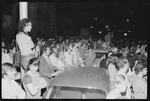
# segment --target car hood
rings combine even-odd
[[[89,67],[75,67],[77,68],[73,67],[75,68],[67,69],[59,74],[51,81],[51,85],[49,86],[58,86],[73,87],[84,88],[95,89],[99,89],[105,91],[107,94],[109,90],[109,77],[106,72],[106,69],[105,68]]]

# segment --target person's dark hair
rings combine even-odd
[[[10,50],[11,50],[15,47],[16,48],[15,44],[11,45],[9,45],[7,51],[10,52]]]
[[[30,65],[32,65],[39,66],[40,64],[40,62],[38,58],[33,58],[31,59],[30,59],[27,66],[27,70],[25,71],[29,71],[30,69]]]
[[[18,24],[18,32],[24,32],[24,28],[27,26],[27,22],[28,23],[32,22],[31,23],[33,22],[29,19],[25,18],[21,20]]]
[[[45,53],[44,52],[44,51],[48,50],[46,49],[51,47],[47,45],[43,45],[41,48],[41,54]]]
[[[136,64],[135,69],[134,67],[135,74],[139,74],[139,72],[141,72],[143,70],[144,66],[143,64],[138,64],[140,63]]]
[[[117,53],[116,55],[118,59],[119,57],[119,59],[123,58],[123,55],[121,53]]]
[[[142,65],[147,66],[147,61],[143,58],[141,59],[139,59],[138,62],[140,64],[144,64]]]

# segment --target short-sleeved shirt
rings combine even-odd
[[[26,98],[31,99],[42,98],[40,97],[41,93],[42,92],[40,92],[34,96],[32,95],[31,94],[27,88],[26,85],[32,83],[33,87],[36,86],[38,86],[40,82],[41,81],[39,81],[42,76],[41,75],[38,71],[35,76],[32,76],[31,73],[30,75],[28,71],[24,77],[23,76],[23,81],[26,92],[27,96],[26,94]]]
[[[15,97],[15,96],[19,99],[24,99],[25,97],[25,93],[23,89],[19,86],[15,80],[11,80],[11,84],[6,80],[2,78],[2,98],[5,99],[14,99]]]

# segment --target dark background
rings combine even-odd
[[[148,25],[149,21],[150,9],[149,0],[102,0],[93,2],[93,0],[85,2],[82,2],[78,0],[75,2],[57,2],[56,5],[56,9],[57,13],[59,13],[72,19],[74,23],[74,32],[78,33],[80,32],[80,28],[90,28],[90,26],[91,26],[95,27],[92,30],[92,35],[98,35],[98,31],[101,30],[105,30],[105,26],[108,25],[109,25],[110,29],[110,32],[114,31],[114,35],[116,38],[120,38],[123,37],[124,33],[129,30],[132,32],[128,32],[128,35],[126,35],[130,38],[135,38],[146,39],[148,34]],[[102,33],[103,35],[107,33],[107,31],[105,31]],[[97,18],[97,20],[94,19]],[[126,20],[129,19],[129,21]]]

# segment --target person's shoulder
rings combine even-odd
[[[26,74],[23,78],[23,80],[32,78],[30,76]]]
[[[23,78],[23,82],[26,84],[33,82],[32,81],[32,80],[31,76],[30,76],[26,74]]]

